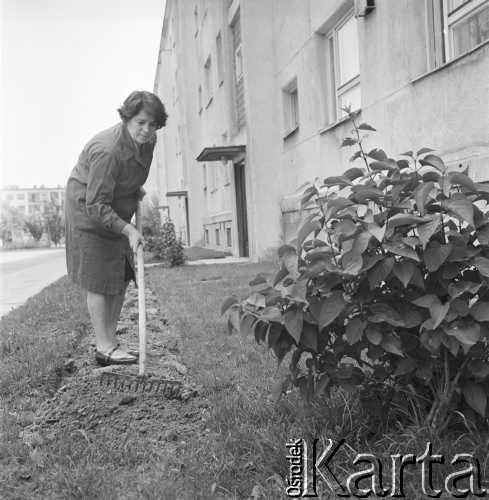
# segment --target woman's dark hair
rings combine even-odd
[[[157,129],[161,128],[166,125],[167,114],[164,106],[160,99],[154,94],[147,91],[133,91],[126,99],[123,104],[118,110],[119,115],[124,122],[128,121],[139,113],[143,109],[155,118],[157,125]]]

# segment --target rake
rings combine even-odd
[[[103,372],[100,379],[100,384],[107,387],[136,392],[145,392],[164,395],[169,398],[176,398],[180,396],[182,391],[183,385],[180,381],[153,378],[148,376],[146,369],[146,333],[146,309],[145,296],[144,263],[143,247],[140,243],[137,250],[137,273],[138,307],[139,347],[139,362],[138,375],[134,376],[113,372]],[[141,203],[138,202],[136,213],[136,227],[142,235]]]

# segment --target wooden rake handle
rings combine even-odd
[[[138,376],[144,378],[146,375],[146,343],[147,345],[146,316],[145,289],[144,272],[144,264],[143,245],[139,244],[137,251],[137,276],[138,298],[138,314],[139,336],[139,371]],[[136,228],[142,235],[141,201],[138,201],[136,212]]]

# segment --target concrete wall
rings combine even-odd
[[[354,8],[354,0],[201,0],[168,0],[165,21],[169,26],[173,15],[180,29],[170,55],[172,65],[179,67],[178,80],[179,109],[171,110],[169,125],[163,133],[165,146],[157,168],[165,170],[168,190],[189,189],[191,243],[203,242],[206,228],[212,235],[216,228],[233,232],[231,250],[237,255],[236,199],[232,163],[208,162],[206,166],[208,175],[207,190],[203,190],[202,165],[194,160],[204,147],[230,144],[246,146],[246,177],[250,254],[253,259],[269,257],[273,248],[293,238],[298,224],[300,195],[295,192],[304,182],[337,174],[350,167],[351,148],[339,148],[342,139],[351,133],[351,124],[344,121],[329,123],[331,112],[328,96],[329,69],[326,65],[326,35],[342,17]],[[403,151],[431,147],[450,164],[467,164],[479,180],[488,180],[489,150],[487,135],[489,128],[489,43],[433,71],[429,71],[427,5],[426,0],[377,0],[374,11],[358,19],[362,110],[357,123],[367,122],[378,130],[365,140],[365,148],[382,147],[393,158]],[[233,54],[230,24],[240,9],[247,126],[239,132],[236,128],[235,95],[233,76]],[[284,119],[284,91],[293,80],[297,82],[299,106],[299,127],[289,135]],[[204,82],[204,64],[210,54],[213,67],[213,97],[198,110],[197,87]],[[225,53],[223,82],[217,82],[216,36],[220,32]],[[160,71],[163,92],[169,93],[173,72]],[[176,133],[181,134],[182,152],[180,160],[172,145]],[[206,6],[205,14],[200,12],[197,30],[194,21],[194,5]],[[211,190],[210,176],[216,171],[217,185]],[[168,28],[162,39],[170,40]]]

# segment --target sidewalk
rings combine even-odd
[[[186,265],[201,265],[222,264],[236,264],[251,263],[250,258],[246,257],[240,257],[228,256],[230,257],[221,258],[207,259],[195,260],[186,262]],[[159,266],[162,264],[156,261],[155,263],[145,264],[145,267],[150,267]]]

